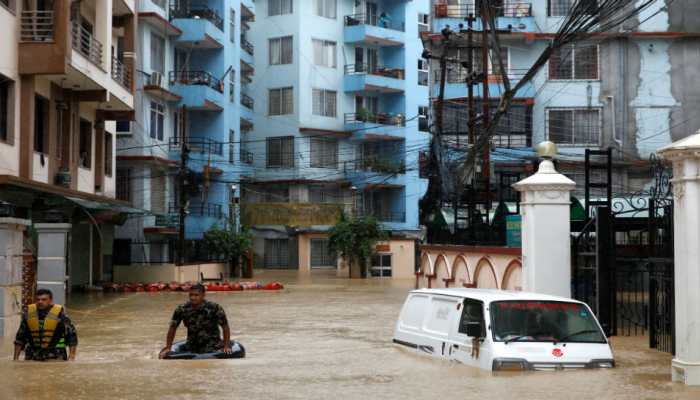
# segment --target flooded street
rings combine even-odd
[[[511,373],[496,374],[422,356],[390,344],[394,323],[411,282],[400,284],[384,281],[349,281],[314,275],[313,279],[298,280],[296,276],[262,272],[257,276],[262,282],[280,278],[288,287],[280,292],[209,293],[208,299],[221,304],[227,312],[234,336],[246,346],[247,358],[241,360],[159,361],[156,356],[164,341],[169,319],[175,306],[187,299],[184,293],[108,295],[75,295],[68,310],[79,332],[78,362],[72,363],[14,363],[10,361],[12,344],[7,338],[2,342],[0,363],[1,399],[254,399],[465,399],[489,398],[552,399],[700,399],[700,388],[694,389],[670,383],[670,355],[647,349],[643,338],[616,338],[613,343],[619,367],[612,370]],[[180,327],[177,337],[184,337],[185,329]]]

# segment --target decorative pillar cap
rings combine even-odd
[[[672,143],[658,150],[657,153],[665,159],[681,158],[700,152],[700,129],[696,133],[685,138]]]
[[[552,161],[548,159],[544,159],[540,164],[537,172],[529,177],[516,183],[512,187],[518,191],[535,191],[539,190],[546,191],[554,191],[558,190],[565,191],[570,191],[574,189],[576,185],[575,182],[564,175],[557,172]]]

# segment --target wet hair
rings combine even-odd
[[[53,299],[53,295],[51,291],[52,290],[41,288],[43,289],[38,289],[36,292],[36,297],[46,295],[51,299]]]
[[[190,287],[190,291],[197,291],[203,294],[206,292],[206,289],[204,285],[198,283],[196,284],[195,284]]]

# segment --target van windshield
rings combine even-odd
[[[584,304],[550,301],[498,301],[490,304],[490,309],[494,341],[514,342],[518,341],[527,342],[550,342],[606,343],[605,338],[589,309]]]

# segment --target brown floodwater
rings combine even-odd
[[[187,299],[183,293],[74,295],[69,303],[69,313],[76,323],[80,342],[77,363],[11,362],[12,342],[6,338],[0,342],[0,399],[307,399],[548,399],[700,399],[700,388],[690,388],[670,382],[670,356],[647,348],[643,337],[624,337],[612,339],[618,367],[612,370],[509,373],[493,373],[423,356],[391,344],[392,331],[399,310],[411,283],[370,280],[360,281],[338,280],[323,274],[301,280],[293,274],[261,272],[256,278],[266,281],[279,278],[288,285],[282,292],[210,293],[208,297],[225,308],[233,328],[233,335],[247,348],[247,359],[236,360],[159,361],[156,354],[163,345],[168,322],[175,306]],[[185,334],[181,326],[178,337]]]

